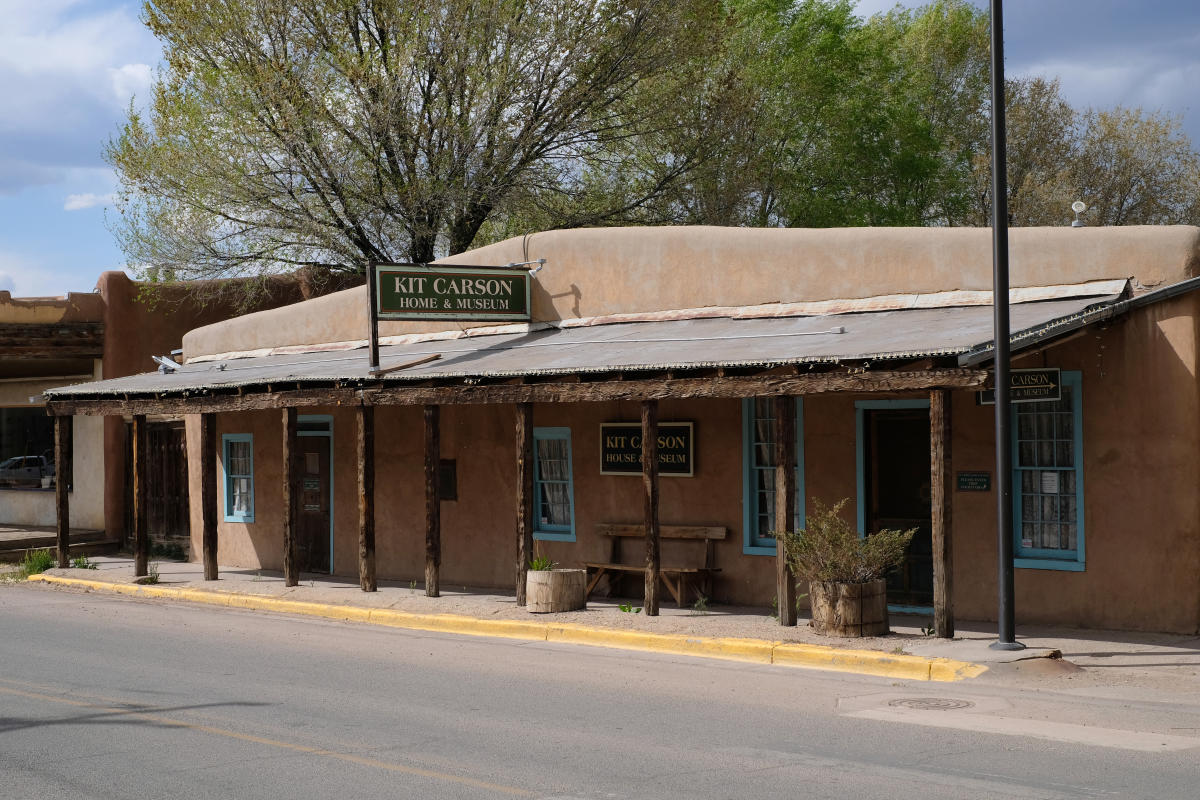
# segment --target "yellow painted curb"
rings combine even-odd
[[[549,624],[547,628],[546,641],[553,642],[594,645],[674,654],[702,656],[766,664],[771,663],[771,653],[775,642],[747,639],[707,637],[690,637],[685,635],[589,628],[584,626],[565,624]]]
[[[934,658],[805,644],[724,637],[695,637],[684,635],[595,628],[580,625],[481,619],[453,614],[422,614],[386,609],[336,605],[245,594],[151,585],[112,583],[40,574],[29,576],[29,580],[138,597],[179,599],[203,604],[304,615],[434,632],[597,646],[756,663],[829,670],[912,680],[953,681],[976,677],[987,670],[986,666],[943,658]]]

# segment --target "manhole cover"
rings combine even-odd
[[[916,710],[930,711],[951,710],[969,708],[975,706],[973,702],[963,700],[946,698],[902,698],[889,701],[889,706],[910,708]]]

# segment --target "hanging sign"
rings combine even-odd
[[[601,475],[642,475],[641,457],[642,428],[640,423],[602,423],[600,427]],[[691,477],[694,471],[694,424],[690,422],[661,422],[658,426],[658,450],[659,472],[662,476]]]
[[[530,277],[527,271],[488,267],[457,267],[434,265],[379,265],[375,267],[376,283],[376,314],[379,319],[412,320],[482,320],[521,322],[530,320]]]
[[[1010,403],[1027,403],[1059,400],[1061,396],[1061,377],[1059,368],[1047,368],[1043,369],[1015,370],[1010,371]],[[995,389],[991,388],[977,392],[977,405],[991,405],[995,403]]]

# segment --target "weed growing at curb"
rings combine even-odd
[[[42,573],[55,566],[56,561],[55,556],[49,549],[27,550],[20,566],[21,577]]]
[[[157,562],[150,562],[148,566],[148,575],[138,579],[137,583],[145,585],[149,585],[158,584],[160,580],[159,571]]]
[[[71,566],[76,569],[87,569],[94,570],[98,569],[98,565],[90,561],[86,555],[80,555],[73,558]]]
[[[693,606],[694,612],[698,615],[707,615],[709,608],[709,598],[703,594],[699,594]]]
[[[639,613],[643,610],[642,607],[634,607],[630,604],[626,603],[618,604],[618,609],[623,612],[628,613]]]

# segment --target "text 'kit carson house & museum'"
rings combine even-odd
[[[595,569],[593,591],[640,596],[642,570],[659,571],[672,600],[690,605],[700,592],[721,603],[793,606],[771,531],[804,524],[806,507],[847,497],[860,531],[918,527],[905,564],[889,579],[889,601],[897,609],[950,609],[960,618],[995,619],[997,569],[991,364],[991,232],[987,229],[745,229],[665,227],[554,231],[502,242],[430,264],[428,276],[473,299],[467,311],[504,312],[521,292],[487,279],[514,274],[486,266],[546,263],[528,278],[528,321],[380,318],[378,369],[370,365],[368,288],[361,287],[195,329],[184,337],[184,364],[175,370],[52,389],[45,394],[52,415],[185,414],[193,553],[202,553],[210,579],[217,565],[285,570],[360,576],[364,590],[383,577],[481,587],[520,587],[531,535],[539,552],[566,566],[627,563],[631,571]],[[1018,621],[1180,632],[1200,627],[1200,385],[1198,379],[1200,229],[1189,227],[1063,228],[1011,230],[1016,606]],[[443,301],[417,268],[383,289],[422,299],[390,298],[396,310],[429,311]],[[644,432],[652,433],[659,466],[643,478],[640,457]]]

